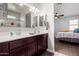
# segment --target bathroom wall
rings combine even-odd
[[[41,12],[47,14],[47,20],[49,24],[48,35],[49,33],[48,44],[48,50],[52,52],[54,52],[54,8],[53,3],[43,3],[45,4],[41,4]]]
[[[10,36],[10,33],[13,32],[14,34],[13,35],[21,35],[29,33],[34,33],[34,29],[32,28],[27,28],[21,27],[23,28],[17,27],[0,27],[0,37],[5,36]],[[21,34],[19,34],[19,33],[20,33]]]

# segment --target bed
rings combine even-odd
[[[79,33],[69,32],[58,32],[56,35],[56,39],[66,41],[70,42],[79,43]]]

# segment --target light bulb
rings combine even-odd
[[[55,19],[58,19],[58,17],[55,17]]]
[[[20,6],[23,6],[23,3],[20,3]]]

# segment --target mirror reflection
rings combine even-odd
[[[31,4],[23,3],[0,3],[0,27],[20,27],[29,28],[33,28],[43,26],[45,26],[44,23],[45,20],[44,15],[39,15],[43,12],[40,12],[40,10],[32,5]]]

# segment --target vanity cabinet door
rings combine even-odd
[[[15,49],[11,50],[10,51],[10,56],[27,56],[28,55],[28,51],[26,47],[24,46],[22,46]]]
[[[41,34],[43,35],[38,35],[37,38],[37,43],[38,47],[37,45],[38,55],[41,55],[45,50],[46,52],[47,47],[48,43],[47,45],[48,35],[46,34]]]
[[[14,40],[10,42],[10,50],[17,48],[23,45],[22,41],[24,40],[20,39],[17,39],[19,40]]]
[[[34,37],[30,37],[22,39],[22,43],[28,45],[30,43],[34,42],[35,41],[35,37],[33,36]]]
[[[43,49],[43,36],[42,35],[38,35],[37,38],[37,43],[38,47],[37,45],[38,55],[40,55],[44,52],[42,51]]]
[[[36,42],[31,42],[33,43],[28,44],[27,49],[28,47],[28,56],[35,56],[37,53],[37,46]]]
[[[9,55],[9,51],[8,42],[3,42],[5,43],[0,43],[0,56],[8,56]]]
[[[36,55],[37,51],[37,43],[35,38],[37,37],[29,37],[27,38],[23,38],[18,40],[12,41],[10,43],[10,56],[29,56]]]
[[[47,49],[48,45],[48,34],[44,34],[43,37],[43,48],[44,50]]]
[[[37,45],[36,36],[32,36],[34,37],[29,37],[25,40],[26,44],[27,45],[25,45],[27,50],[25,51],[28,51],[28,56],[35,56],[37,53]]]

